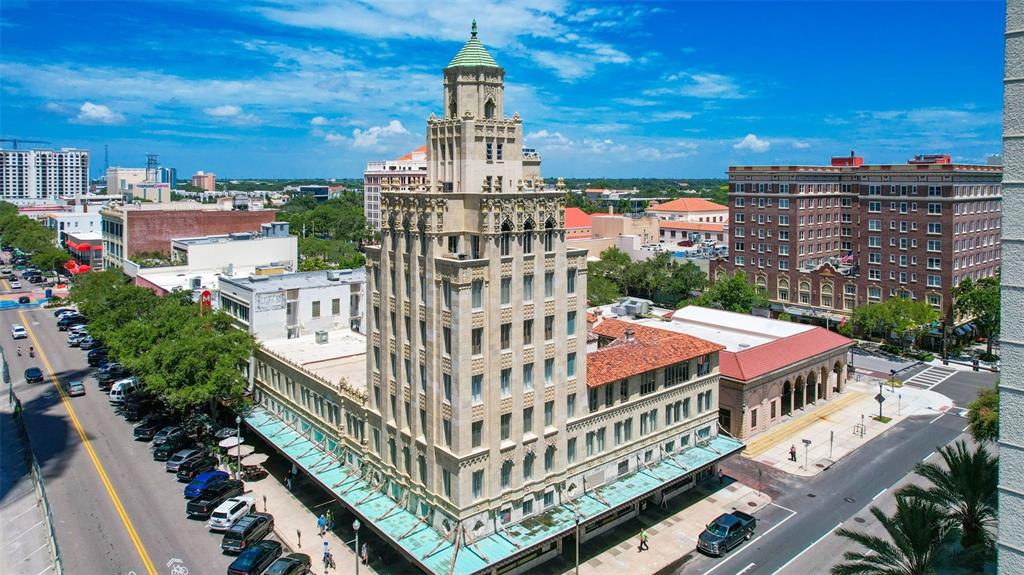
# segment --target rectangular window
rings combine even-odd
[[[472,492],[474,499],[480,499],[483,495],[483,470],[477,470],[472,473]]]
[[[473,309],[480,309],[483,305],[483,280],[476,280],[472,282],[472,305]]]
[[[501,297],[500,304],[505,305],[510,304],[511,298],[511,278],[501,278]]]
[[[653,370],[649,372],[645,373],[641,376],[641,387],[640,391],[641,395],[652,393],[656,388],[656,374]]]
[[[544,375],[545,377],[545,386],[553,385],[553,378],[554,360],[551,358],[545,359]]]
[[[606,431],[604,427],[603,427],[597,431],[597,452],[599,453],[605,451],[606,435]]]
[[[576,353],[572,352],[567,355],[567,368],[566,366],[567,377],[571,378],[576,376]]]
[[[570,465],[576,461],[576,445],[577,441],[576,438],[569,438],[567,441],[567,461]]]
[[[500,436],[501,440],[509,440],[511,433],[510,424],[511,426],[511,414],[506,413],[500,416]]]
[[[572,294],[576,294],[576,284],[577,270],[574,268],[570,268],[567,273],[567,293]]]
[[[567,419],[575,418],[576,406],[576,394],[575,393],[567,395],[567,410],[566,408],[567,415]]]
[[[546,316],[544,322],[544,337],[545,341],[549,341],[553,340],[554,316]]]
[[[472,376],[471,385],[472,403],[482,403],[482,390],[483,374],[477,374]]]
[[[452,442],[452,434],[451,419],[442,419],[442,425],[443,437],[445,446],[450,447]]]
[[[340,314],[340,298],[333,298],[332,301],[332,315],[336,316]]]
[[[567,312],[567,336],[574,336],[576,332],[576,319],[577,315],[575,311]]]
[[[532,345],[533,333],[533,327],[534,319],[528,319],[523,321],[523,341],[524,345]]]
[[[525,275],[523,279],[523,301],[528,303],[533,301],[533,275]]]
[[[547,428],[553,425],[554,401],[553,400],[545,402],[544,407],[544,424]]]
[[[533,390],[533,363],[529,363],[523,365],[523,391],[529,391]]]
[[[554,289],[553,285],[554,277],[554,272],[546,272],[544,278],[544,294],[545,298],[552,298]]]
[[[471,351],[473,355],[482,355],[482,348],[483,328],[474,328],[471,333]]]
[[[452,379],[449,373],[442,374],[443,384],[443,389],[444,399],[451,402],[452,398]]]
[[[480,447],[482,444],[483,438],[482,440],[483,421],[474,421],[471,425],[471,444],[473,448]]]
[[[320,301],[312,301],[312,318],[320,318]]]
[[[506,368],[501,370],[500,375],[500,388],[502,397],[507,397],[511,395],[511,368]]]
[[[451,306],[451,286],[449,281],[446,279],[442,281],[442,290],[443,302],[444,308],[449,309]]]
[[[534,407],[526,407],[523,411],[523,433],[529,433],[533,431],[533,415]]]
[[[510,349],[511,343],[511,324],[507,323],[500,326],[500,344],[502,350],[506,350]]]
[[[452,490],[451,473],[446,469],[442,469],[442,477],[443,489],[445,497],[450,498]]]

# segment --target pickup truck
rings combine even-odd
[[[244,490],[243,481],[226,479],[209,483],[197,496],[189,501],[186,506],[186,516],[207,519],[216,508],[226,500],[243,494]]]
[[[728,514],[723,514],[707,525],[705,529],[699,536],[697,545],[698,549],[712,556],[721,556],[744,541],[751,538],[756,526],[756,520],[753,516],[739,511]]]

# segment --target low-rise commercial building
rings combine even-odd
[[[659,225],[660,237],[661,242],[676,243],[683,241],[688,241],[696,243],[708,241],[719,243],[724,243],[728,241],[727,230],[727,224],[719,223],[696,222],[680,220],[662,220]]]
[[[566,232],[566,239],[569,240],[586,238],[590,238],[592,234],[592,221],[590,215],[578,208],[567,207],[565,210]]]
[[[664,203],[652,202],[648,205],[646,211],[666,221],[677,221],[697,223],[724,223],[728,221],[729,210],[728,206],[721,205],[702,198],[678,198]]]
[[[43,222],[47,227],[54,231],[58,245],[66,248],[65,241],[67,234],[74,234],[86,232],[100,233],[101,218],[98,211],[84,211],[72,212],[62,211],[48,213]]]
[[[642,245],[658,243],[660,234],[660,218],[646,213],[615,214],[613,208],[609,206],[608,213],[591,213],[591,235],[592,239],[615,238],[622,236],[638,236]]]

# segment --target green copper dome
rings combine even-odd
[[[475,19],[472,25],[471,37],[449,64],[446,69],[455,67],[472,66],[499,68],[498,65],[483,45],[477,38],[477,27]]]

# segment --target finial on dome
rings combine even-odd
[[[471,29],[471,38],[476,38],[477,36],[477,24],[475,19],[473,19]]]

